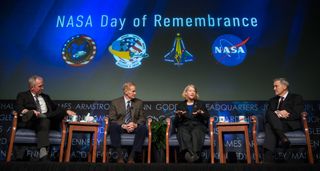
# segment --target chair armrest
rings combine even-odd
[[[214,130],[213,125],[214,121],[214,117],[210,117],[209,120],[209,132],[210,136],[213,135],[214,135]]]
[[[214,117],[210,117],[209,120],[209,127],[210,143],[210,152],[211,164],[214,164],[214,124],[213,126],[214,121]]]
[[[151,152],[152,136],[152,129],[151,125],[152,123],[152,119],[150,118],[149,117],[147,121],[148,131],[148,152],[147,163],[150,164],[151,162]]]
[[[12,128],[12,130],[16,131],[18,119],[18,113],[15,111],[12,112],[13,117]]]
[[[107,134],[107,133],[109,125],[109,118],[107,115],[104,120],[105,124],[104,131],[104,135],[106,138]]]
[[[252,130],[252,137],[253,141],[254,153],[255,161],[256,163],[260,163],[259,156],[259,151],[257,141],[257,117],[255,116],[251,116]]]
[[[169,133],[171,125],[171,119],[170,118],[166,118],[167,127],[166,130],[166,164],[170,163],[169,162],[169,149],[170,151],[169,146]]]
[[[152,123],[152,119],[150,118],[148,118],[147,122],[148,134],[148,138],[150,135],[150,139],[152,135],[152,129],[151,125]]]
[[[301,114],[302,124],[305,132],[305,134],[307,130],[308,132],[309,127],[308,129],[307,118],[308,113],[306,112],[302,112]]]
[[[255,116],[251,116],[252,130],[252,132],[255,136],[257,133],[257,117]]]
[[[172,124],[171,126],[172,121],[171,118],[166,118],[167,127],[166,130],[166,137],[170,137],[169,136],[171,133]]]

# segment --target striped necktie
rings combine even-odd
[[[129,124],[127,123],[131,122],[132,118],[131,113],[131,101],[128,101],[127,104],[126,110],[126,114],[124,120],[125,124]]]

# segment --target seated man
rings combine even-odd
[[[289,83],[286,79],[282,78],[278,78],[274,80],[273,87],[276,96],[270,99],[267,111],[265,115],[265,133],[266,135],[263,147],[264,147],[264,163],[273,162],[273,154],[278,143],[279,142],[280,147],[284,149],[289,148],[290,142],[284,133],[293,130],[302,129],[300,115],[304,109],[304,105],[302,96],[288,92]]]
[[[117,162],[120,163],[124,163],[122,150],[121,147],[121,133],[131,133],[135,134],[134,144],[128,158],[128,163],[135,163],[135,158],[136,152],[141,152],[144,141],[146,136],[147,130],[145,123],[146,120],[144,114],[143,106],[143,102],[139,99],[135,98],[136,94],[136,88],[135,84],[131,82],[128,82],[123,85],[123,96],[114,100],[112,100],[109,112],[110,122],[110,133],[111,145],[115,148],[119,155]]]
[[[35,129],[36,133],[38,139],[37,146],[40,150],[39,157],[41,161],[47,161],[49,160],[47,148],[49,147],[49,132],[50,128],[59,126],[63,118],[67,115],[76,115],[76,113],[70,110],[65,110],[60,108],[52,101],[50,97],[42,92],[44,88],[44,79],[41,77],[36,75],[29,78],[29,90],[24,92],[19,93],[17,96],[15,109],[19,115],[18,124],[18,128],[22,128]],[[22,158],[23,154],[16,154]],[[22,153],[22,151],[19,152]]]

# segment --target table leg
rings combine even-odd
[[[245,139],[246,147],[246,151],[247,163],[250,164],[251,164],[251,160],[250,145],[248,132],[248,128],[246,127],[244,131]]]
[[[69,131],[67,143],[67,147],[66,151],[65,162],[69,162],[70,160],[70,155],[72,140],[73,128],[72,124],[69,128]]]
[[[89,132],[90,136],[89,142],[90,141],[89,147],[88,158],[88,162],[92,162],[92,143],[93,139],[92,141],[93,134],[92,136],[93,132]]]
[[[92,157],[92,162],[95,163],[96,162],[96,158],[97,144],[98,129],[97,127],[94,132],[93,146]]]
[[[220,163],[222,164],[226,163],[225,156],[224,146],[224,142],[223,138],[224,140],[223,131],[222,133],[221,129],[218,128],[218,135],[219,147],[220,159]]]

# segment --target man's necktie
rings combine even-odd
[[[41,110],[40,103],[38,97],[38,95],[33,96],[35,97],[36,107],[38,112],[39,111],[41,114]]]
[[[130,121],[131,123],[132,118],[131,113],[131,101],[128,101],[127,104],[126,110],[126,114],[124,120],[124,121],[127,125]]]
[[[284,100],[284,97],[280,97],[280,100],[278,104],[278,108],[276,109],[281,110],[282,109]]]

